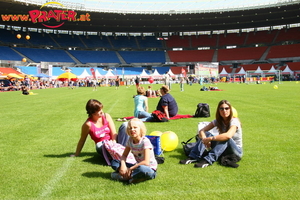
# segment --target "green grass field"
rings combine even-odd
[[[80,157],[73,158],[68,156],[75,151],[80,134],[80,127],[87,117],[85,109],[86,102],[91,98],[99,99],[104,105],[104,111],[111,114],[114,119],[133,115],[133,100],[132,96],[136,93],[135,86],[127,88],[123,86],[118,90],[111,87],[102,87],[95,91],[90,88],[80,88],[72,90],[66,88],[34,90],[37,95],[22,96],[20,92],[6,92],[0,93],[1,112],[0,129],[0,199],[155,199],[300,199],[299,135],[300,83],[291,82],[251,85],[232,83],[221,83],[217,85],[222,91],[201,92],[198,84],[191,86],[185,85],[185,91],[180,93],[179,84],[173,84],[171,93],[176,99],[179,106],[179,114],[194,114],[197,103],[209,103],[211,111],[211,118],[195,118],[172,120],[166,123],[145,123],[149,133],[156,130],[164,132],[169,130],[175,132],[179,138],[179,142],[185,141],[196,134],[197,123],[201,121],[210,121],[214,119],[217,103],[223,99],[227,99],[236,108],[243,127],[244,156],[238,168],[229,168],[221,166],[217,163],[204,169],[197,169],[190,165],[178,165],[179,160],[185,158],[180,142],[174,151],[164,153],[166,163],[159,165],[157,178],[153,180],[134,185],[129,185],[119,182],[110,180],[110,174],[113,170],[99,159],[92,140],[88,138]],[[159,99],[152,97],[149,101],[150,110],[154,110]],[[158,89],[161,85],[153,85],[153,89]],[[121,122],[115,121],[116,127],[120,126]],[[274,84],[278,84],[278,89],[273,88]]]

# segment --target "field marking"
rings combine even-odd
[[[44,187],[40,195],[38,196],[42,197],[46,197],[50,195],[52,195],[51,194],[53,190],[56,186],[57,184],[62,178],[68,170],[72,163],[75,159],[76,158],[69,158],[63,163],[62,167],[57,170],[55,174],[52,178]]]

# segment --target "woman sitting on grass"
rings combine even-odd
[[[152,114],[148,113],[148,99],[145,95],[145,91],[144,87],[139,86],[137,89],[137,94],[134,98],[135,109],[134,110],[134,117],[145,120],[147,118],[152,116],[150,115]]]
[[[200,139],[197,144],[192,150],[189,155],[187,159],[180,161],[180,164],[188,164],[197,162],[194,167],[204,168],[212,164],[219,159],[222,154],[222,156],[226,155],[233,154],[239,158],[241,158],[243,154],[242,145],[242,131],[241,124],[238,118],[234,118],[231,104],[226,100],[221,100],[218,105],[216,113],[216,119],[203,128],[199,131],[199,135]],[[214,128],[214,127],[218,127],[219,135],[214,136],[208,131]]]
[[[83,124],[81,130],[81,136],[78,142],[75,154],[71,155],[72,156],[79,156],[82,149],[85,143],[87,136],[90,135],[91,139],[93,139],[96,145],[96,150],[101,156],[102,154],[102,146],[105,140],[111,140],[116,141],[117,136],[116,131],[115,125],[113,121],[111,116],[107,113],[104,113],[103,108],[103,104],[97,100],[93,99],[91,99],[87,102],[86,106],[86,110],[89,117],[88,118]]]
[[[147,180],[155,178],[156,174],[157,166],[157,162],[154,154],[153,147],[150,141],[146,136],[146,128],[143,122],[140,119],[134,118],[128,122],[126,132],[129,136],[126,147],[124,151],[120,160],[113,160],[111,163],[112,168],[116,171],[111,174],[112,179],[122,181],[127,181],[130,183],[138,183]],[[130,152],[133,154],[137,162],[136,164],[126,163],[126,159]]]

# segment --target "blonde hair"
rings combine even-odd
[[[131,119],[128,123],[126,130],[127,135],[131,135],[129,134],[130,132],[131,126],[131,122],[138,122],[140,129],[140,135],[141,137],[146,135],[147,131],[145,124],[141,120],[137,118],[132,118],[134,119]]]
[[[145,93],[145,91],[144,87],[140,86],[137,88],[137,94],[142,95],[146,94]]]

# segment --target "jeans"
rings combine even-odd
[[[218,160],[219,157],[224,153],[228,154],[232,154],[232,153],[240,157],[241,158],[243,153],[241,148],[237,146],[233,139],[232,138],[226,141],[212,141],[211,144],[211,149],[205,157],[202,157],[203,154],[206,149],[205,145],[202,142],[202,140],[199,140],[197,144],[192,150],[189,155],[191,158],[199,160],[203,158],[204,159],[211,164]],[[209,137],[210,137],[214,135],[209,132],[206,132],[206,136]]]
[[[147,119],[148,118],[152,116],[151,113],[149,113],[145,111],[139,111],[138,114],[138,118],[142,120],[142,121],[146,121]]]
[[[140,166],[133,170],[131,176],[131,177],[133,180],[144,179],[146,180],[153,179],[156,177],[156,171],[152,169],[149,166],[141,165]],[[111,165],[112,169],[114,169],[117,173],[121,164],[119,160],[112,160]],[[126,162],[126,166],[129,168],[133,166],[133,164],[127,163]]]

